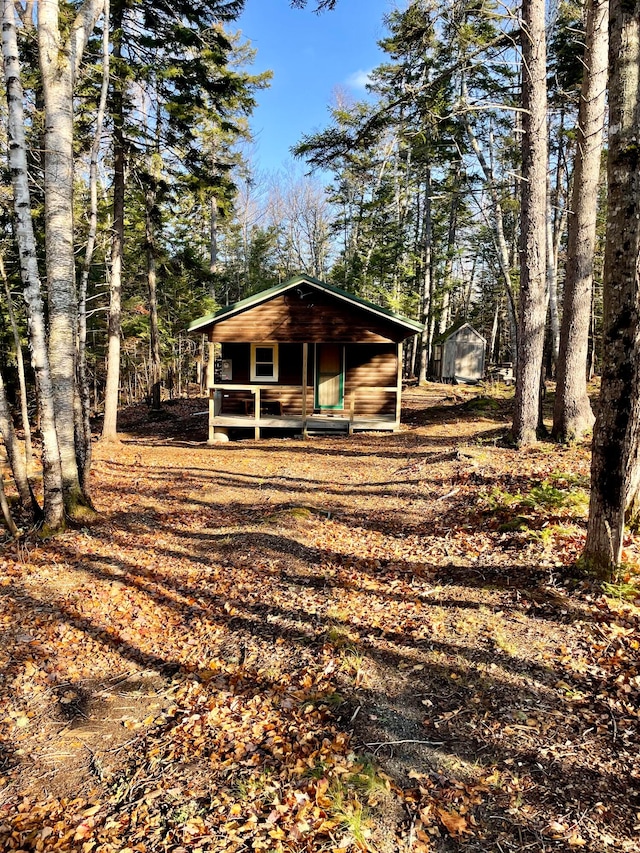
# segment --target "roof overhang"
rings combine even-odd
[[[189,332],[207,328],[279,296],[290,290],[305,284],[319,291],[323,291],[355,308],[366,311],[384,320],[402,328],[410,335],[422,332],[424,328],[423,324],[379,306],[362,298],[349,293],[335,286],[305,275],[299,275],[281,284],[258,293],[203,317],[194,320],[188,327]]]

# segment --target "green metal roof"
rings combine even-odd
[[[197,319],[189,324],[188,331],[195,331],[223,320],[273,298],[290,289],[305,283],[324,291],[340,299],[391,321],[396,324],[400,325],[414,333],[423,331],[423,324],[379,306],[367,300],[349,293],[335,286],[306,275],[299,275],[280,284],[255,294],[203,317]]]

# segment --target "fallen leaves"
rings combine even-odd
[[[581,525],[566,526],[576,507],[559,505],[578,482],[558,469],[587,469],[585,452],[550,448],[522,457],[505,448],[484,445],[472,464],[457,446],[472,446],[479,428],[470,421],[443,422],[442,417],[415,432],[384,438],[361,436],[348,441],[269,442],[212,449],[121,444],[117,458],[100,457],[93,484],[104,516],[92,530],[72,531],[45,545],[27,544],[19,559],[6,557],[1,568],[0,733],[5,750],[0,811],[0,849],[48,853],[134,853],[266,850],[287,853],[327,850],[408,853],[455,849],[621,849],[634,840],[640,683],[638,609],[629,584],[606,592],[569,584],[563,569],[580,549]],[[529,529],[502,532],[504,506],[493,515],[477,504],[479,492],[516,495]],[[543,502],[554,504],[549,518],[565,525],[545,525]]]
[[[440,820],[451,836],[459,836],[467,833],[473,835],[473,831],[470,829],[466,818],[454,811],[449,811],[438,807],[437,813]]]

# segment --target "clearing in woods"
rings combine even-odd
[[[640,822],[639,710],[640,684],[636,540],[629,538],[625,554],[631,568],[616,584],[604,587],[575,580],[574,562],[582,547],[587,506],[588,447],[545,444],[519,453],[500,445],[509,418],[508,401],[438,385],[406,392],[403,433],[204,445],[205,420],[200,399],[167,406],[168,418],[150,425],[142,408],[123,414],[121,444],[97,445],[92,485],[101,519],[89,529],[73,530],[53,540],[5,546],[0,569],[1,683],[0,850],[32,851],[367,851],[639,851]]]

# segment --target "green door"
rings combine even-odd
[[[344,405],[344,371],[343,346],[338,344],[317,344],[316,349],[316,382],[315,407],[321,409],[342,409]]]

